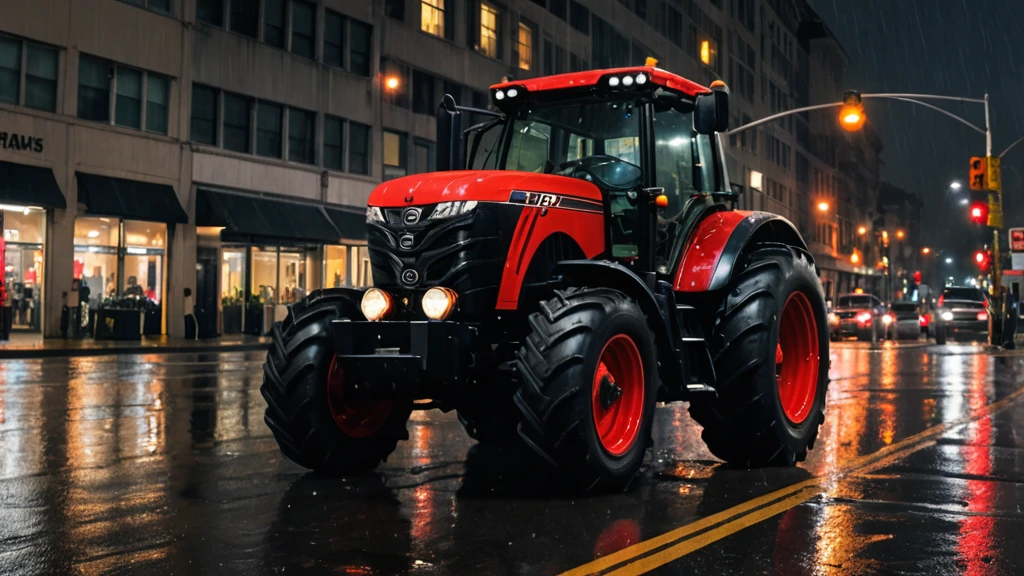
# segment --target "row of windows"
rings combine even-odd
[[[765,158],[786,169],[790,167],[791,147],[784,143],[774,136],[765,134]]]
[[[755,28],[755,12],[754,8],[755,0],[731,0],[730,4],[731,12],[735,19],[745,26],[749,31],[753,32]]]
[[[229,30],[310,59],[316,59],[317,4],[303,0],[197,0],[197,19],[202,22]],[[371,76],[371,57],[372,25],[350,18],[330,10],[326,10],[324,20],[323,49],[322,61],[326,64],[366,77]]]
[[[56,112],[57,100],[58,51],[53,48],[5,36],[0,36],[0,102],[25,106],[30,108],[52,112]]]
[[[164,13],[170,13],[171,9],[171,0],[120,0],[123,2],[143,8]]]
[[[236,94],[197,84],[193,86],[190,140],[197,143],[221,147],[227,150],[313,165],[317,164],[317,113]],[[369,174],[370,126],[325,114],[323,125],[323,142],[322,165],[326,168],[358,174]]]

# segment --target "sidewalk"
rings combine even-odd
[[[0,341],[0,359],[15,359],[136,354],[193,353],[204,352],[208,353],[262,351],[268,349],[270,338],[245,335],[227,335],[215,339],[199,340],[189,340],[164,336],[154,337],[143,337],[140,342],[123,341],[46,339],[37,334],[13,333],[10,341]]]

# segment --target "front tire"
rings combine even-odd
[[[285,322],[273,326],[271,347],[264,365],[264,381],[260,390],[267,403],[264,420],[273,433],[283,454],[295,463],[310,469],[331,473],[355,473],[373,469],[394,450],[399,440],[407,439],[406,423],[411,411],[411,402],[405,401],[379,402],[356,396],[345,384],[343,371],[336,365],[334,336],[329,324],[337,319],[362,317],[355,302],[358,293],[344,289],[330,289],[314,292],[299,303],[291,305]]]
[[[621,292],[608,289],[583,289],[556,293],[556,298],[540,304],[541,311],[531,315],[529,321],[532,331],[519,352],[517,366],[522,382],[514,398],[523,418],[519,431],[528,443],[566,472],[577,485],[585,490],[625,487],[637,473],[650,444],[658,379],[655,346],[644,316],[638,305]]]
[[[824,408],[828,382],[829,346],[826,309],[822,289],[812,264],[801,254],[786,246],[769,246],[753,251],[730,284],[718,311],[710,346],[717,376],[718,398],[693,400],[689,412],[704,428],[702,437],[713,454],[729,463],[742,466],[792,465],[805,459],[808,450],[812,448],[824,416]]]

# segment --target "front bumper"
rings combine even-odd
[[[377,322],[339,320],[332,322],[337,362],[344,371],[347,382],[366,383],[375,397],[386,398],[395,396],[420,397],[431,392],[433,385],[443,383],[456,384],[466,379],[474,361],[473,348],[479,339],[478,328],[469,324],[441,321]]]

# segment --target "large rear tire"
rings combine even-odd
[[[541,311],[531,315],[529,321],[532,331],[519,352],[517,366],[522,382],[514,398],[523,418],[519,431],[527,442],[556,464],[583,490],[624,488],[637,473],[650,443],[658,380],[655,346],[644,315],[638,306],[623,293],[609,289],[583,289],[556,293],[556,298],[540,304]]]
[[[407,439],[406,423],[411,411],[411,403],[407,401],[382,402],[356,396],[345,384],[343,371],[336,365],[334,336],[329,323],[344,318],[362,318],[355,300],[359,293],[344,289],[329,289],[312,293],[299,303],[291,305],[286,319],[272,328],[272,344],[264,366],[264,381],[260,390],[267,403],[265,421],[273,433],[284,455],[297,464],[318,471],[333,473],[352,473],[371,470],[395,450],[398,440]]]
[[[804,459],[813,445],[822,422],[828,382],[829,348],[826,307],[822,290],[813,266],[803,255],[788,247],[775,245],[759,248],[749,254],[730,284],[718,311],[710,345],[717,377],[718,398],[696,399],[690,403],[690,413],[704,428],[702,437],[713,454],[729,463],[746,467],[793,464]]]

